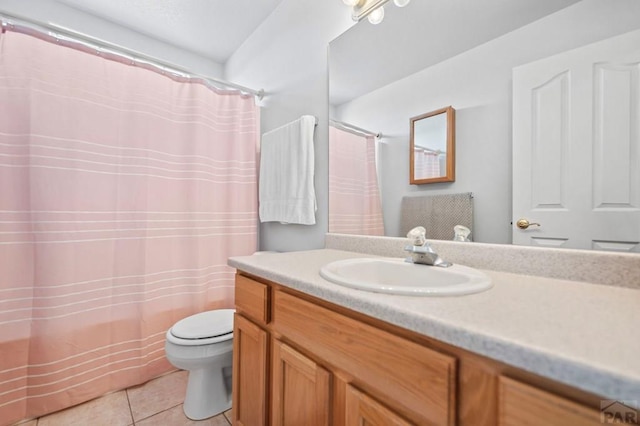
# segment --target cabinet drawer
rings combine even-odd
[[[543,424],[547,426],[561,426],[570,425],[574,426],[601,425],[600,415],[598,411],[529,385],[524,384],[501,375],[499,381],[498,421],[499,426],[507,426],[511,425],[524,426],[528,425],[535,426]]]
[[[396,407],[410,419],[419,424],[453,425],[455,421],[456,359],[362,322],[337,313],[280,291],[274,291],[273,325],[275,329],[296,344],[352,377],[354,384],[379,398],[384,398],[391,406]]]
[[[236,275],[235,288],[235,300],[236,310],[246,316],[251,318],[259,323],[264,324],[269,323],[269,287],[266,285],[241,275]]]

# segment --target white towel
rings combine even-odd
[[[313,137],[315,125],[315,117],[306,115],[291,123],[263,134],[261,145],[259,187],[259,214],[261,222],[271,222],[294,223],[308,225],[315,225],[316,200],[314,186],[314,154]]]

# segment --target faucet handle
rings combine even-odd
[[[423,226],[419,226],[410,230],[407,234],[407,238],[409,238],[414,246],[423,246],[426,242],[426,230]]]

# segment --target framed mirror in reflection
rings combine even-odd
[[[409,157],[410,184],[423,184],[455,181],[455,110],[449,106],[444,108],[429,112],[410,119],[410,136]]]

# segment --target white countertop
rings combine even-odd
[[[471,295],[446,297],[398,296],[351,289],[331,283],[320,276],[319,271],[324,264],[337,260],[360,257],[376,257],[371,255],[331,249],[267,254],[229,258],[229,265],[238,269],[336,304],[508,364],[610,399],[640,401],[640,290],[484,270],[492,279],[494,287],[487,291]]]

